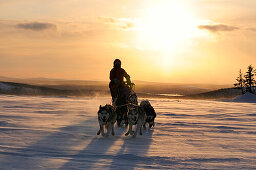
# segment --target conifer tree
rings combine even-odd
[[[252,87],[253,86],[254,86],[256,82],[254,78],[255,74],[254,74],[255,72],[254,67],[251,65],[249,65],[247,69],[248,69],[248,70],[244,76],[245,77],[245,81],[246,91],[250,92],[251,93],[253,92]]]
[[[239,74],[237,78],[236,79],[237,83],[234,84],[235,87],[241,88],[243,94],[243,91],[244,93],[243,89],[245,81],[243,77],[243,74],[240,68],[239,73]]]

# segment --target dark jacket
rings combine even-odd
[[[110,79],[111,81],[109,85],[110,88],[116,88],[121,85],[122,85],[124,81],[124,76],[127,80],[127,78],[131,78],[130,77],[123,68],[119,67],[114,67],[110,72]]]

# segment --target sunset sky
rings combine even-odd
[[[249,64],[256,66],[256,0],[250,0],[117,0],[0,0],[0,76],[23,78],[43,77],[50,78],[93,80],[107,80],[115,58],[121,58],[123,67],[130,75],[132,80],[139,80],[159,82],[182,83],[198,83],[233,84],[240,68],[244,71]]]

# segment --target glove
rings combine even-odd
[[[127,84],[130,85],[132,84],[130,78],[131,77],[126,77],[127,80]]]

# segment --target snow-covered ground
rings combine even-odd
[[[244,94],[236,97],[236,98],[233,99],[233,102],[237,102],[252,103],[256,103],[256,95],[248,92]]]
[[[154,106],[157,113],[156,126],[150,131],[144,130],[144,134],[135,138],[124,136],[125,129],[120,129],[116,128],[116,136],[105,138],[96,135],[98,128],[97,115],[97,111],[100,104],[110,103],[110,98],[69,98],[39,97],[29,97],[0,95],[0,169],[191,169],[256,169],[256,104],[250,103],[243,103],[200,100],[184,100],[150,99],[151,104]]]
[[[0,90],[6,92],[6,91],[10,91],[14,89],[15,87],[14,86],[3,83],[0,83]]]

